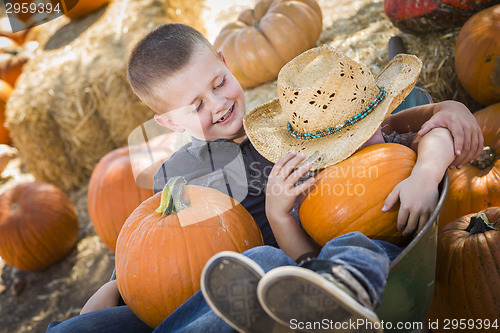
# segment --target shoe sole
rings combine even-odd
[[[360,304],[349,295],[333,283],[326,280],[319,274],[304,268],[290,266],[277,268],[267,273],[261,280],[257,289],[258,298],[265,311],[276,321],[291,328],[297,328],[309,332],[383,332],[380,321],[375,313]],[[358,324],[358,320],[363,320],[364,325],[348,325],[353,322]]]
[[[213,311],[227,323],[239,332],[250,333],[255,333],[268,332],[275,324],[274,320],[268,316],[259,303],[257,296],[257,286],[264,273],[263,269],[256,263],[250,259],[237,253],[225,251],[217,254],[210,259],[205,266],[202,272],[201,279],[201,289],[206,301]]]

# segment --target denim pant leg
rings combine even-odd
[[[74,317],[62,322],[54,322],[50,323],[46,332],[49,333],[107,333],[111,332],[120,333],[148,333],[152,332],[152,328],[147,325],[137,318],[127,306],[117,306],[87,313],[85,314]]]
[[[372,240],[359,232],[352,232],[333,239],[326,244],[321,251],[318,258],[323,259],[327,259],[348,269],[356,278],[361,283],[365,286],[374,304],[379,305],[381,301],[386,281],[389,271],[390,262],[400,253],[402,249],[390,243],[377,240]]]
[[[188,333],[190,332],[197,333],[201,332],[206,333],[217,333],[234,332],[234,330],[213,312],[206,302],[200,290],[178,308],[153,331],[156,333],[168,333],[179,332]],[[270,246],[260,246],[248,250],[242,253],[260,265],[266,272],[279,266],[290,265],[297,265],[294,261],[286,255],[283,251]]]

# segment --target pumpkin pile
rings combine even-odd
[[[438,235],[437,265],[434,297],[429,316],[431,321],[439,320],[440,326],[435,328],[437,332],[446,332],[443,323],[455,319],[461,322],[465,319],[465,327],[460,327],[476,332],[486,332],[498,330],[498,320],[500,316],[500,280],[500,207],[493,207],[480,212],[463,216],[445,226]],[[480,322],[474,320],[479,318]]]
[[[31,182],[20,184],[4,192],[0,197],[0,255],[7,264],[24,271],[42,270],[54,264],[66,256],[76,243],[78,232],[78,221],[76,211],[73,204],[66,194],[56,187],[50,184],[41,182]]]
[[[260,0],[253,9],[249,9],[242,12],[237,21],[224,26],[214,42],[215,48],[222,53],[229,68],[244,89],[252,87],[276,79],[281,67],[296,56],[314,46],[322,30],[322,15],[320,7],[315,0]]]
[[[144,322],[155,328],[172,312],[199,289],[202,268],[211,256],[223,250],[242,252],[253,247],[263,244],[262,235],[251,215],[242,205],[230,197],[214,189],[191,185],[185,186],[185,180],[181,177],[170,179],[163,191],[146,200],[129,216],[120,233],[116,247],[116,277],[119,291],[129,308]]]
[[[335,237],[354,231],[359,231],[370,238],[387,241],[397,245],[403,246],[411,239],[396,229],[399,204],[395,206],[388,212],[382,212],[385,200],[394,187],[410,175],[416,160],[416,154],[409,148],[402,145],[390,143],[385,143],[365,147],[343,161],[324,169],[317,175],[314,189],[307,195],[300,207],[299,215],[302,225],[308,234],[322,246]]]

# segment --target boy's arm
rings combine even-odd
[[[116,280],[113,280],[106,283],[90,297],[80,312],[80,315],[90,312],[119,305],[120,294],[117,285]]]
[[[394,131],[401,133],[408,132],[418,132],[418,136],[423,136],[432,129],[439,127],[446,128],[450,131],[454,141],[454,149],[456,156],[451,166],[461,167],[466,163],[473,160],[479,156],[482,150],[483,144],[483,138],[481,130],[476,120],[468,108],[460,102],[454,101],[446,101],[442,102],[418,106],[388,116],[383,122],[382,126],[384,133],[390,133]]]
[[[300,185],[295,186],[298,180],[311,168],[310,164],[301,167],[295,171],[293,171],[296,166],[306,158],[303,154],[297,155],[294,151],[286,155],[277,161],[269,176],[267,185],[265,206],[268,219],[274,235],[281,249],[290,257],[295,260],[307,253],[319,253],[319,247],[301,228],[290,214],[296,198],[300,195],[308,191],[314,183],[314,178],[312,177]]]
[[[408,235],[416,231],[420,231],[423,227],[436,207],[439,195],[438,190],[438,185],[442,179],[446,170],[454,158],[453,147],[453,140],[449,131],[443,128],[435,128],[421,138],[418,144],[417,160],[410,176],[396,186],[386,199],[385,204],[382,210],[387,211],[391,209],[393,205],[400,201],[400,208],[398,213],[397,226],[398,230],[402,231],[404,235]]]

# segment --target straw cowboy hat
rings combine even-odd
[[[254,146],[265,158],[274,162],[292,150],[308,156],[303,163],[309,162],[313,163],[312,170],[320,169],[339,162],[348,157],[373,135],[384,119],[388,115],[400,104],[413,88],[419,75],[422,64],[417,57],[410,55],[398,54],[375,79],[369,69],[330,47],[326,45],[311,49],[294,58],[281,69],[277,80],[278,98],[256,108],[248,113],[243,121],[247,135]]]

